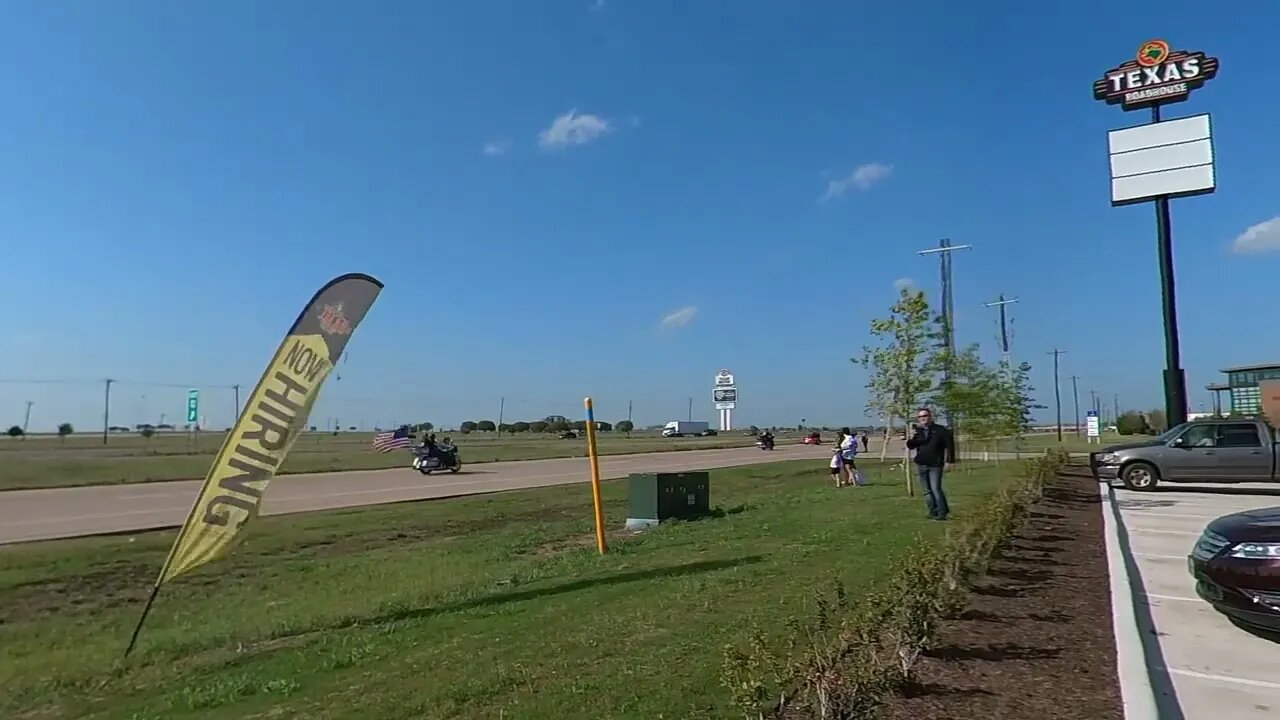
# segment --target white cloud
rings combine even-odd
[[[597,115],[587,113],[579,114],[575,108],[555,118],[549,127],[539,133],[539,146],[548,149],[561,149],[571,146],[589,143],[613,129],[613,125],[607,120]]]
[[[1260,254],[1280,250],[1280,215],[1271,219],[1250,227],[1236,238],[1232,245],[1234,252],[1242,254]]]
[[[513,144],[509,139],[497,139],[486,142],[483,146],[482,151],[485,156],[499,156],[504,154],[510,150]]]
[[[918,290],[918,287],[913,279],[904,277],[898,279],[893,282],[893,287],[896,292],[900,293],[904,290]]]
[[[877,162],[873,162],[858,166],[846,176],[838,179],[828,181],[828,186],[818,202],[826,202],[844,195],[851,187],[860,190],[866,190],[889,177],[893,170],[893,166]]]
[[[662,329],[675,328],[687,326],[695,317],[698,311],[698,307],[690,305],[679,309],[664,316],[659,324]]]

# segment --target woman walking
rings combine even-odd
[[[846,426],[840,431],[839,454],[844,471],[846,485],[860,485],[857,480],[856,456],[858,452],[858,437]]]

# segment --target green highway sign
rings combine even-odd
[[[199,389],[192,389],[188,391],[187,408],[187,423],[196,423],[198,419],[199,393]]]

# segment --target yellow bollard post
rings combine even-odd
[[[606,546],[603,511],[600,484],[600,478],[596,437],[596,425],[591,397],[585,397],[584,402],[586,413],[586,427],[591,484],[594,510],[594,522],[597,548],[599,553],[603,555],[606,551]]]

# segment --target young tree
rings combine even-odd
[[[1165,411],[1161,409],[1153,409],[1147,413],[1147,418],[1149,429],[1152,434],[1158,434],[1163,432],[1168,429],[1168,424]]]
[[[634,430],[634,425],[632,421],[628,420],[623,420],[616,423],[615,428],[618,432],[626,433],[629,437],[631,432]]]
[[[885,418],[885,446],[897,420],[902,421],[903,437],[907,433],[910,417],[934,386],[933,373],[929,370],[934,350],[932,341],[936,333],[930,322],[930,309],[923,293],[916,289],[904,288],[891,308],[889,317],[872,320],[870,331],[877,344],[864,346],[861,357],[850,359],[867,370],[868,408],[869,414]],[[909,492],[913,492],[913,486],[908,484]]]
[[[464,421],[459,427],[459,431],[464,434],[468,434],[477,430],[479,425],[473,421]]]
[[[1034,410],[1045,409],[1045,405],[1037,403],[1034,398],[1034,388],[1030,383],[1031,364],[1024,362],[1014,366],[1002,361],[999,366],[999,375],[1001,382],[1001,405],[1003,411],[1001,437],[1011,437],[1020,440],[1032,426]]]
[[[493,432],[496,430],[496,426],[494,422],[490,420],[485,420],[477,422],[475,430],[482,432]]]
[[[1141,413],[1134,411],[1126,411],[1120,415],[1116,422],[1118,434],[1123,435],[1145,434],[1149,432],[1149,427],[1146,419]]]
[[[986,365],[980,357],[978,347],[975,343],[953,354],[942,346],[930,359],[930,369],[939,372],[949,367],[949,377],[944,377],[933,389],[929,396],[934,406],[940,408],[959,424],[963,424],[966,434],[979,441],[991,442],[1006,429],[1010,403],[1008,386],[998,369]]]
[[[64,422],[58,425],[57,429],[57,433],[62,441],[65,443],[66,437],[73,433],[74,431],[72,424]]]
[[[21,426],[14,425],[9,427],[7,431],[7,435],[12,438],[19,438],[25,436],[25,432]]]

